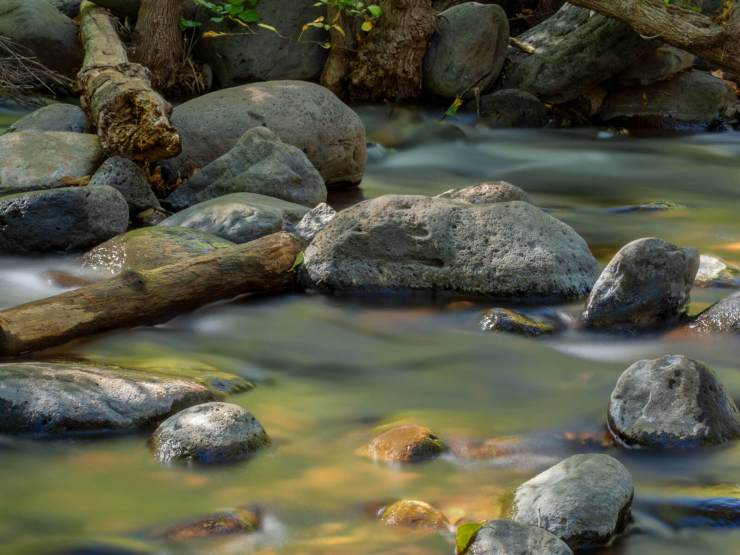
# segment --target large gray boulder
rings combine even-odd
[[[11,39],[16,43],[28,49],[29,53],[34,56],[47,67],[65,74],[71,74],[78,69],[82,61],[82,50],[77,37],[77,27],[74,22],[45,0],[4,0],[0,5],[0,35]]]
[[[602,272],[589,297],[583,320],[588,327],[606,329],[630,331],[665,328],[675,324],[684,316],[690,294],[699,265],[699,254],[696,249],[679,247],[657,238],[643,238],[629,243],[618,252]]]
[[[681,124],[709,124],[727,116],[737,102],[737,97],[729,83],[706,72],[695,70],[678,75],[672,79],[648,86],[616,90],[607,96],[599,116],[604,121],[608,122],[618,120],[628,123],[652,123],[656,126],[671,127]]]
[[[342,211],[318,234],[306,250],[304,266],[307,279],[316,287],[329,290],[413,290],[442,291],[520,299],[559,300],[577,298],[588,293],[597,276],[597,265],[584,240],[570,227],[527,202],[476,204],[447,199],[418,196],[389,195],[363,202]]]
[[[327,192],[323,179],[302,151],[294,146],[282,142],[269,128],[257,127],[246,131],[233,148],[198,172],[183,186],[176,189],[167,199],[167,203],[176,210],[183,209],[198,203],[233,193],[256,193],[311,207],[315,206],[326,200]]]
[[[125,200],[118,191],[109,187],[72,187],[0,196],[0,254],[32,254],[50,252],[74,252],[89,248],[125,231],[129,221],[128,207]]]
[[[257,27],[247,32],[238,24],[227,20],[218,24],[209,21],[211,14],[201,13],[199,19],[204,22],[203,31],[215,31],[214,35],[207,35],[200,39],[196,46],[196,55],[211,66],[215,77],[221,87],[230,87],[245,83],[285,79],[314,81],[320,76],[329,51],[320,45],[327,39],[327,31],[312,29],[302,32],[304,25],[325,14],[325,8],[316,5],[315,0],[260,0],[258,9],[261,19],[276,27],[279,33]]]
[[[513,521],[503,520],[486,521],[477,532],[467,551],[468,555],[573,555],[572,550],[559,538],[541,527],[521,524]]]
[[[96,135],[76,133],[24,131],[0,136],[0,195],[12,193],[53,188],[65,186],[63,178],[76,178],[92,175],[105,157]]]
[[[99,186],[111,186],[120,192],[126,200],[132,214],[152,208],[161,208],[158,200],[151,188],[143,170],[132,161],[121,157],[113,157],[106,160],[98,169],[92,177],[88,185],[92,187]]]
[[[628,68],[647,52],[649,43],[643,39],[626,24],[599,14],[566,3],[556,14],[517,37],[522,42],[537,49],[533,55],[513,48],[509,54],[510,66],[506,70],[501,81],[501,89],[523,89],[543,99],[559,102],[573,100],[596,85]]]
[[[694,321],[689,324],[689,328],[695,332],[707,334],[714,333],[731,333],[740,334],[740,292],[732,295],[721,300],[700,314]]]
[[[638,361],[627,369],[620,377],[611,395],[608,414],[609,429],[617,440],[630,446],[669,448],[687,448],[717,445],[740,436],[740,416],[734,402],[727,394],[714,372],[703,364],[681,355],[668,355],[658,359]]]
[[[143,270],[155,268],[234,246],[232,242],[199,230],[182,227],[169,227],[155,226],[138,229],[115,237],[97,246],[83,255],[82,263],[85,268],[95,271],[114,275],[126,270]]]
[[[183,151],[180,156],[163,164],[166,168],[183,176],[190,176],[195,169],[202,168],[231,149],[246,131],[255,127],[266,127],[275,133],[281,140],[302,150],[324,179],[327,185],[360,182],[364,172],[367,156],[365,129],[359,117],[327,89],[312,83],[296,81],[272,81],[230,88],[210,93],[181,104],[174,109],[172,119],[183,139]]]
[[[162,463],[187,462],[202,464],[215,464],[233,462],[247,458],[253,455],[261,448],[270,444],[270,439],[262,426],[252,414],[238,405],[218,402],[211,402],[191,407],[178,413],[161,423],[152,436],[150,443],[157,459]]]
[[[151,425],[186,407],[220,398],[220,394],[206,383],[190,378],[175,376],[165,372],[131,370],[122,368],[78,363],[25,362],[19,363],[0,364],[0,406],[2,410],[0,421],[0,433],[64,434],[76,432],[131,431]],[[241,386],[235,384],[236,390],[246,389],[249,384],[241,379]]]
[[[651,48],[648,53],[632,66],[616,76],[615,83],[623,87],[637,87],[651,85],[668,79],[677,74],[692,68],[696,58],[693,54],[666,44],[662,44],[654,48]]]
[[[584,546],[605,544],[615,534],[623,529],[628,519],[634,491],[632,478],[628,470],[617,460],[607,455],[599,454],[582,454],[569,457],[518,487],[514,494],[512,519],[522,524],[544,528],[563,540],[575,551]]]
[[[58,103],[54,103],[43,107],[27,115],[15,122],[9,127],[9,131],[47,131],[85,133],[88,129],[88,124],[86,116],[83,110],[78,106],[70,104]]]
[[[308,207],[262,195],[250,193],[234,193],[197,204],[162,221],[159,226],[177,226],[195,229],[226,239],[235,243],[245,243],[282,230],[291,231],[309,211]]]
[[[451,98],[467,93],[475,86],[482,91],[489,89],[501,72],[507,55],[509,39],[509,25],[507,15],[499,5],[487,5],[474,2],[466,2],[444,11],[437,16],[435,31],[424,59],[423,72],[423,86],[427,92],[439,96]]]

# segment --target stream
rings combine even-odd
[[[405,555],[448,554],[455,550],[449,537],[383,527],[373,516],[379,506],[400,498],[422,499],[457,519],[480,520],[502,516],[513,488],[572,452],[604,451],[624,462],[636,481],[632,524],[611,546],[592,551],[598,555],[737,555],[740,544],[740,443],[691,453],[631,451],[562,439],[567,434],[602,434],[609,395],[620,373],[636,360],[675,353],[702,360],[715,370],[733,398],[740,399],[740,342],[735,338],[692,339],[628,338],[573,332],[544,340],[481,332],[478,324],[486,303],[390,298],[340,298],[294,294],[215,305],[163,325],[108,334],[46,353],[48,358],[78,358],[135,367],[161,364],[196,371],[215,368],[244,376],[258,385],[255,390],[228,398],[252,411],[273,438],[273,446],[245,464],[202,469],[159,465],[148,450],[146,434],[42,441],[19,439],[16,448],[0,451],[0,552],[17,554],[58,553],[65,548],[107,541],[120,546],[142,545],[148,530],[225,509],[256,503],[269,513],[263,533],[182,544],[170,549],[154,546],[152,553]],[[329,200],[337,207],[389,193],[430,195],[484,180],[507,180],[527,190],[533,202],[578,230],[602,265],[624,244],[639,237],[656,236],[740,264],[740,133],[634,137],[604,129],[552,130],[484,130],[471,128],[465,121],[439,122],[433,115],[376,107],[360,107],[373,147],[362,188],[332,193]],[[519,435],[542,447],[522,456],[472,463],[449,456],[411,467],[392,467],[366,459],[357,453],[381,428],[401,423],[425,424],[446,440]],[[75,267],[72,256],[37,259],[0,258],[0,308],[62,292],[50,282],[48,271]],[[696,313],[733,290],[694,288],[691,311]],[[19,115],[0,112],[0,131]],[[550,308],[576,317],[578,304]],[[708,499],[727,512],[705,509]]]

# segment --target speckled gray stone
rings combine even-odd
[[[477,204],[517,201],[529,202],[529,198],[526,192],[520,188],[512,184],[505,181],[498,181],[496,182],[484,182],[458,189],[447,191],[437,196],[439,198],[445,198]]]
[[[325,203],[321,203],[304,215],[300,222],[292,229],[287,230],[306,242],[312,241],[316,234],[328,224],[336,216],[337,212],[332,207]]]
[[[95,173],[89,182],[89,186],[96,186],[105,185],[113,187],[123,195],[129,206],[131,213],[134,214],[152,208],[161,208],[158,200],[151,188],[143,170],[132,161],[121,157],[113,157],[106,160]]]
[[[689,324],[689,328],[696,332],[708,334],[711,333],[731,333],[740,334],[740,292],[732,295],[721,300],[700,314],[694,321]]]
[[[544,529],[536,526],[530,526],[507,520],[494,520],[485,522],[477,532],[467,551],[468,555],[573,555],[572,550],[561,539]]]
[[[740,436],[740,416],[734,402],[727,394],[713,371],[701,363],[680,355],[669,355],[658,359],[638,361],[627,369],[620,377],[611,395],[608,416],[609,428],[617,440],[631,446],[671,448],[687,448],[716,445]]]

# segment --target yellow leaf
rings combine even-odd
[[[212,38],[225,35],[225,33],[218,32],[214,31],[209,31],[202,34],[203,38]]]
[[[362,31],[367,32],[371,31],[373,29],[373,25],[371,21],[367,20],[362,24],[361,29]]]

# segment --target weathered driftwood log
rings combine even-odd
[[[151,270],[137,271],[130,270],[112,278],[59,295],[0,311],[0,357],[12,356],[62,344],[74,339],[109,330],[164,322],[177,315],[210,303],[244,294],[284,290],[290,286],[294,278],[291,270],[303,245],[295,238],[283,231],[251,242]]]
[[[81,102],[92,124],[96,126],[103,148],[111,154],[141,161],[152,161],[174,157],[181,152],[181,141],[178,133],[169,120],[171,106],[156,92],[152,90],[148,70],[142,65],[129,62],[126,50],[117,34],[113,17],[107,10],[85,0],[80,7],[80,32],[85,51],[83,67],[78,74],[78,83],[82,92]]]
[[[594,10],[602,14],[625,22],[642,35],[657,38],[669,44],[692,53],[723,68],[740,73],[740,8],[735,1],[725,0],[723,9],[712,17],[667,3],[663,0],[569,0],[571,4]]]
[[[335,28],[331,30],[331,50],[321,78],[321,84],[330,89],[342,98],[365,101],[401,101],[415,98],[421,93],[423,61],[434,29],[434,11],[430,0],[381,0],[377,3],[382,7],[383,13],[372,30],[367,32],[361,30],[362,20],[352,15],[345,15],[330,7],[327,11],[327,21],[341,27],[341,32]]]

